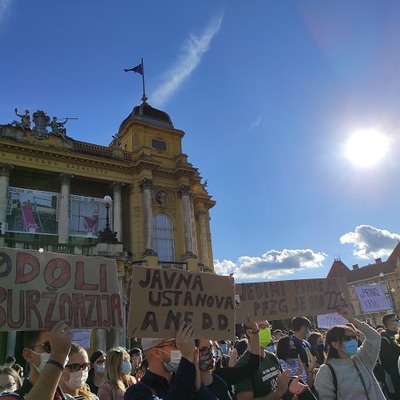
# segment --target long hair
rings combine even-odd
[[[89,386],[86,383],[80,387],[78,393],[80,395],[85,397],[85,398],[90,400],[95,399],[94,395],[90,390]],[[69,356],[70,356],[77,353],[81,353],[86,355],[86,359],[88,356],[87,352],[83,347],[78,344],[72,342],[71,346],[71,350],[69,354]]]
[[[317,358],[317,363],[321,365],[322,364],[323,364],[326,357],[326,353],[325,351],[321,351],[317,349],[317,342],[319,338],[323,338],[323,335],[319,332],[312,332],[307,340],[310,343],[311,347],[312,354],[316,356]]]
[[[288,336],[284,336],[278,340],[276,352],[276,357],[277,355],[278,359],[286,360],[288,358],[289,352],[290,341],[293,340]]]
[[[122,347],[111,348],[106,354],[105,371],[104,380],[110,383],[116,394],[119,389],[124,393],[125,393],[127,387],[131,385],[132,381],[129,379],[130,375],[124,375],[121,379],[121,370],[122,364],[124,360],[130,360],[130,356],[126,349]]]
[[[339,352],[331,345],[332,342],[336,342],[337,341],[342,342],[343,338],[346,334],[346,330],[350,330],[355,335],[356,335],[355,331],[351,327],[343,325],[336,325],[328,330],[325,341],[326,346],[328,346],[328,350],[326,360],[328,360],[331,358],[340,358]]]
[[[97,350],[93,352],[90,357],[89,360],[91,364],[91,368],[89,371],[89,373],[88,380],[91,381],[94,379],[95,365],[95,361],[102,356],[106,357],[106,353],[104,351],[100,350]]]
[[[4,367],[0,369],[0,375],[8,375],[12,376],[15,381],[18,390],[22,385],[22,380],[20,376],[16,370],[10,367]]]

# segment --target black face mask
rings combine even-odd
[[[288,357],[291,358],[296,358],[297,356],[297,350],[294,348],[290,349],[289,349],[288,353]]]
[[[321,352],[324,351],[325,351],[325,345],[323,344],[318,344],[317,346],[317,350]]]

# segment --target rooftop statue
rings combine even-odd
[[[66,129],[64,126],[68,120],[70,118],[63,118],[66,120],[63,122],[59,122],[57,117],[53,117],[53,119],[50,123],[49,125],[51,129],[51,133],[57,136],[60,136],[64,138],[66,137]]]
[[[39,140],[48,139],[49,133],[48,135],[47,126],[48,128],[50,122],[50,118],[44,111],[38,110],[33,114],[33,121],[35,124],[35,126],[32,130],[32,135]]]
[[[13,126],[21,128],[24,132],[25,130],[26,129],[30,129],[31,121],[29,110],[25,110],[25,114],[24,115],[18,114],[18,110],[19,109],[15,108],[15,114],[22,119],[21,120],[20,122],[19,122],[15,120],[10,124],[13,125]]]

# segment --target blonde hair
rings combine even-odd
[[[87,399],[91,400],[95,400],[96,396],[90,391],[90,389],[89,385],[85,383],[85,384],[80,387],[78,391],[78,395],[83,396]],[[72,342],[71,346],[71,350],[69,354],[69,356],[74,355],[72,354],[80,353],[85,354],[88,360],[89,360],[89,358],[87,352],[83,347],[78,344]]]
[[[13,377],[17,386],[17,389],[21,388],[22,384],[22,380],[20,376],[17,371],[10,367],[2,367],[4,368],[0,368],[0,375],[9,375]]]
[[[120,389],[124,394],[128,386],[135,382],[134,378],[129,375],[124,375],[121,379],[121,371],[122,363],[126,360],[130,360],[130,356],[126,349],[122,347],[117,347],[111,349],[107,351],[105,364],[105,369],[104,380],[110,383],[115,393],[116,398],[116,392]]]

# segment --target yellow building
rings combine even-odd
[[[208,192],[197,169],[189,163],[187,155],[182,152],[183,131],[175,129],[169,116],[164,112],[153,108],[144,101],[140,106],[135,107],[121,125],[110,146],[102,146],[72,139],[64,128],[65,123],[39,110],[30,115],[28,111],[21,117],[21,121],[0,125],[0,199],[1,245],[26,249],[42,249],[46,251],[94,256],[115,257],[124,302],[128,303],[129,266],[142,265],[210,272],[214,272],[209,211],[215,204]],[[1,335],[0,348],[2,355],[15,344],[15,335],[9,333]],[[123,333],[119,332],[111,341],[124,344]],[[97,344],[104,344],[105,339],[98,331]]]
[[[381,324],[381,317],[388,312],[393,312],[398,313],[400,304],[400,242],[394,249],[392,253],[385,262],[379,258],[375,260],[375,263],[366,265],[361,267],[357,264],[353,265],[351,271],[340,259],[336,259],[332,265],[327,277],[346,277],[350,295],[351,308],[354,316],[359,319],[364,320],[369,319],[373,325]],[[377,283],[381,286],[391,308],[385,311],[369,313],[364,313],[361,309],[354,288],[360,286]]]

